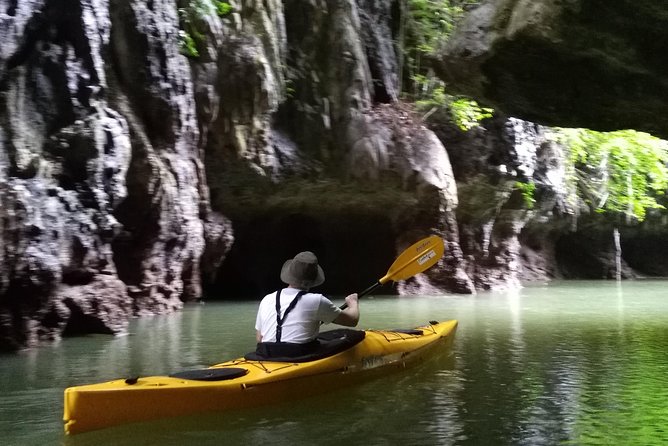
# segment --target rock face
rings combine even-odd
[[[328,280],[320,291],[339,294],[362,290],[383,275],[398,253],[418,239],[435,232],[446,240],[446,256],[429,272],[381,292],[438,293],[517,287],[522,280],[568,276],[583,269],[568,255],[581,238],[562,239],[552,217],[573,212],[567,206],[561,148],[545,138],[543,126],[500,115],[468,133],[457,130],[446,116],[433,115],[426,121],[400,99],[398,43],[403,9],[397,0],[232,0],[232,13],[220,17],[210,0],[147,1],[143,0],[0,0],[0,265],[0,349],[19,349],[68,334],[124,332],[130,317],[176,311],[186,301],[202,297],[204,287],[214,297],[261,296],[279,286],[279,270],[285,260],[308,248],[319,255]],[[473,26],[445,52],[438,70],[462,89],[516,115],[555,124],[610,128],[621,125],[662,132],[663,85],[659,80],[661,29],[658,25],[613,35],[613,21],[593,21],[589,3],[498,1],[484,4],[471,15]],[[612,239],[598,233],[592,258],[599,263],[590,274],[610,273]],[[641,252],[652,239],[637,241],[626,272],[643,264]],[[632,10],[657,25],[663,16],[649,17],[650,4],[643,1]],[[552,81],[546,76],[573,64],[580,70]],[[642,101],[645,107],[640,115],[628,110]],[[590,31],[588,41],[572,30]],[[633,43],[640,39],[650,39],[646,48]],[[608,4],[598,6],[597,12],[609,13]],[[535,193],[526,194],[527,184],[535,184]],[[618,85],[634,86],[620,94]],[[524,52],[527,43],[540,50]],[[184,34],[194,38],[189,49]]]
[[[668,122],[663,118],[667,109],[668,85],[665,80],[668,63],[663,55],[668,27],[668,6],[649,0],[638,1],[616,0],[610,1],[488,0],[470,13],[433,66],[450,88],[472,96],[510,115],[553,126],[582,127],[605,131],[630,128],[647,132],[668,139]]]
[[[532,244],[522,242],[528,224],[535,225],[564,211],[566,195],[565,174],[561,149],[547,138],[543,127],[518,119],[499,116],[484,122],[482,126],[464,132],[455,127],[446,116],[435,114],[429,118],[429,125],[446,144],[456,178],[459,201],[456,215],[467,274],[471,277],[477,289],[500,289],[517,288],[523,280],[544,280],[558,275],[551,255],[532,255],[526,245],[537,246],[542,251],[552,248],[552,241],[541,238]],[[535,191],[525,196],[521,186],[530,184],[535,185]],[[538,233],[543,234],[548,231],[543,228]]]
[[[604,131],[632,128],[668,139],[668,126],[665,119],[667,90],[666,73],[667,62],[662,49],[666,39],[667,7],[648,1],[631,2],[621,0],[602,2],[541,0],[537,1],[492,0],[483,2],[467,16],[432,65],[450,89],[472,96],[506,114],[553,126],[566,127],[583,127]],[[539,269],[554,277],[581,278],[615,278],[615,249],[612,226],[603,219],[588,214],[578,218],[579,208],[565,209],[561,206],[565,219],[554,219],[547,223],[530,220],[520,236],[525,275],[536,277],[531,265],[542,264]],[[668,271],[658,253],[666,232],[665,223],[653,221],[638,227],[621,227],[622,276],[651,275],[665,276]]]
[[[195,103],[187,60],[178,51],[176,5],[159,2],[126,2],[50,0],[46,1],[0,1],[0,150],[0,349],[11,349],[34,345],[41,340],[56,339],[63,333],[95,332],[120,333],[132,315],[170,311],[181,307],[182,301],[200,296],[200,263],[208,239],[211,252],[206,254],[214,260],[225,252],[228,233],[208,207],[206,184],[199,151]]]
[[[328,276],[324,291],[341,294],[368,285],[381,276],[399,251],[428,233],[439,233],[446,237],[448,257],[426,277],[397,289],[401,292],[441,289],[474,292],[473,285],[463,270],[455,214],[457,194],[449,158],[440,140],[396,100],[398,93],[397,61],[391,25],[393,2],[376,0],[311,2],[295,1],[238,4],[238,18],[228,19],[238,30],[223,38],[218,57],[218,70],[229,74],[220,77],[220,105],[217,116],[206,137],[206,167],[211,189],[212,205],[234,221],[235,242],[210,291],[219,295],[260,296],[281,284],[277,276],[284,261],[303,249],[310,249],[323,258]]]
[[[436,290],[475,291],[464,270],[456,220],[457,193],[450,162],[442,142],[400,103],[396,49],[397,9],[391,0],[352,0],[319,2],[261,0],[231,1],[233,12],[221,19],[206,1],[156,2],[109,0],[0,1],[0,198],[1,202],[0,297],[0,348],[16,349],[71,333],[122,333],[130,317],[177,310],[184,301],[201,297],[203,279],[217,295],[258,295],[276,284],[281,263],[302,248],[316,250],[327,264],[329,292],[348,292],[380,277],[400,249],[429,233],[441,233],[448,243],[447,258],[427,276],[403,285],[397,292]],[[198,59],[188,59],[181,52],[184,15],[178,10],[197,6],[195,19]],[[221,264],[232,243],[234,226],[236,242],[226,261]]]

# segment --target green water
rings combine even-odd
[[[133,321],[129,337],[94,336],[68,339],[49,347],[0,357],[0,444],[9,445],[194,445],[246,444],[297,445],[416,445],[650,445],[668,444],[668,281],[634,281],[618,285],[612,282],[570,282],[524,288],[520,291],[463,296],[388,297],[363,300],[361,328],[409,328],[433,319],[457,318],[460,322],[452,353],[407,371],[342,391],[305,400],[244,411],[130,425],[69,437],[62,435],[62,391],[68,386],[142,374],[160,374],[201,367],[243,354],[253,348],[256,302],[214,303],[192,306],[177,314]]]

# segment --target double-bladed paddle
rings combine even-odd
[[[358,299],[369,294],[377,288],[391,280],[394,281],[405,280],[417,274],[425,271],[432,266],[437,263],[444,253],[444,242],[442,238],[436,235],[432,235],[415,243],[402,252],[390,267],[387,273],[375,283],[363,291],[358,294]],[[348,307],[345,303],[339,308],[344,309]]]

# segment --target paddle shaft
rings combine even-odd
[[[358,299],[363,297],[364,296],[369,294],[375,290],[377,288],[382,285],[380,282],[377,282],[372,285],[363,291],[359,293],[358,294]],[[342,311],[348,307],[347,303],[345,303],[339,307]]]
[[[444,246],[443,239],[435,235],[433,235],[415,243],[403,251],[400,255],[390,267],[386,275],[381,278],[377,282],[358,294],[358,299],[370,293],[380,286],[390,281],[404,280],[424,271],[438,262],[442,256],[444,251]],[[345,303],[339,308],[343,311],[349,306]]]

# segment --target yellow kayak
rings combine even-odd
[[[74,434],[134,422],[257,406],[301,398],[346,386],[405,367],[434,355],[452,342],[458,321],[451,320],[442,323],[435,322],[410,330],[356,330],[342,329],[322,333],[320,338],[324,350],[312,358],[298,358],[265,360],[252,353],[240,358],[214,365],[206,369],[181,372],[168,376],[157,376],[122,379],[101,383],[67,388],[64,393],[64,411],[65,433]]]

